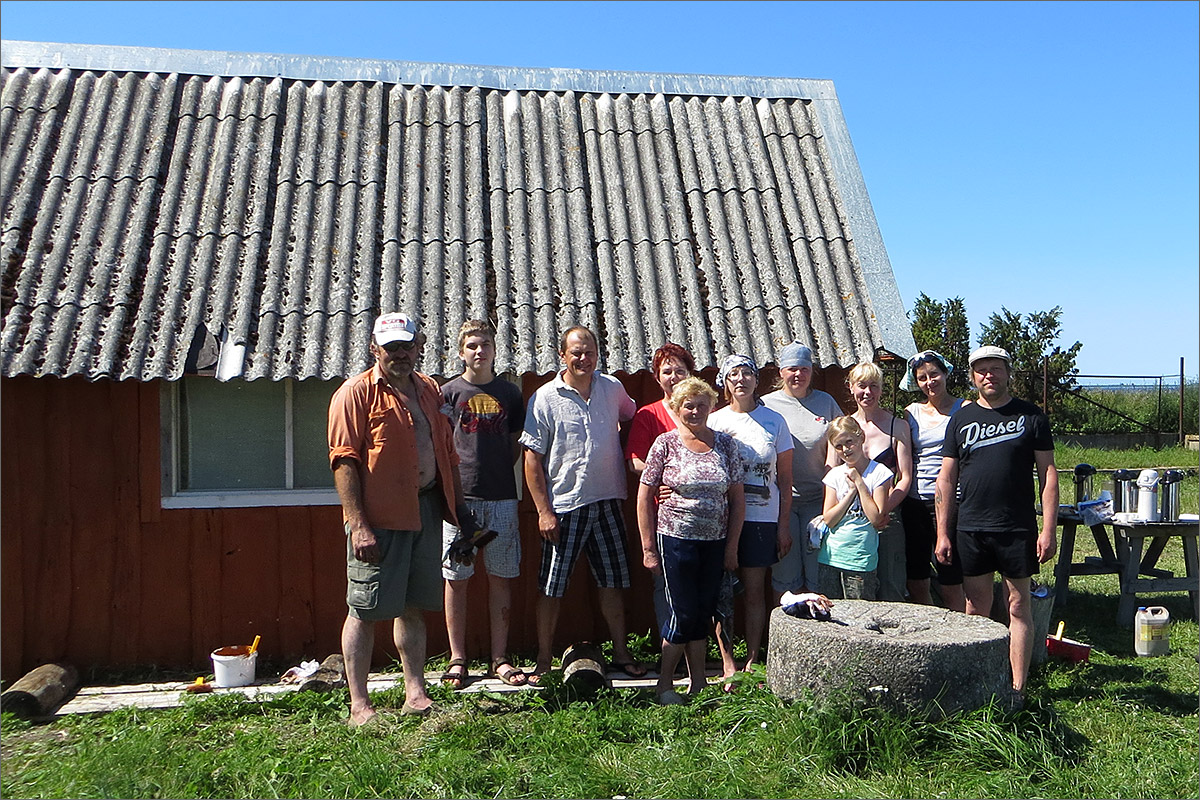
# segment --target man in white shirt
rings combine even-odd
[[[597,372],[598,346],[595,335],[587,327],[575,326],[562,333],[558,347],[565,368],[535,392],[528,406],[521,443],[525,448],[524,466],[526,483],[538,512],[538,529],[543,541],[539,581],[541,593],[537,607],[538,656],[533,681],[551,668],[553,643],[562,598],[579,555],[585,553],[597,584],[601,611],[613,640],[614,666],[633,678],[645,675],[645,668],[634,661],[627,647],[623,592],[630,584],[625,529],[621,504],[627,495],[626,476],[618,426],[632,418],[636,405],[616,379]]]

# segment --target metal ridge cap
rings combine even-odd
[[[606,93],[745,96],[759,98],[790,98],[837,101],[832,80],[777,77],[647,72],[535,67],[513,67],[298,55],[12,40],[1,40],[0,55],[4,67],[22,67],[191,74],[196,75],[277,77],[302,80],[362,80],[386,83],[446,86],[473,86],[504,90],[572,91]]]

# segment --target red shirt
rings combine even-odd
[[[419,501],[419,480],[413,419],[404,401],[376,365],[369,370],[347,380],[334,395],[329,406],[328,435],[331,468],[339,457],[358,461],[362,488],[364,510],[368,524],[377,529],[416,530],[421,528]],[[413,383],[418,389],[418,403],[429,423],[440,485],[445,501],[445,520],[456,523],[454,512],[456,504],[452,468],[458,464],[450,421],[441,412],[442,398],[436,383],[429,377],[412,372]]]
[[[644,462],[651,446],[657,437],[663,433],[678,428],[664,401],[660,400],[639,409],[634,415],[626,445],[625,454],[626,459],[637,458]]]

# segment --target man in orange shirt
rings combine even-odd
[[[366,691],[377,620],[392,620],[394,640],[402,660],[406,699],[400,713],[426,715],[433,708],[424,683],[426,636],[423,611],[442,609],[441,542],[443,520],[458,525],[456,509],[462,495],[452,432],[448,419],[439,411],[443,401],[436,382],[414,369],[425,339],[413,317],[403,313],[384,314],[375,321],[370,351],[376,362],[371,369],[347,380],[330,400],[328,431],[331,467],[342,507],[347,538],[347,615],[341,637],[350,697],[349,725],[357,727],[377,716]]]

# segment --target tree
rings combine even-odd
[[[969,386],[967,361],[970,351],[970,327],[962,298],[954,298],[941,302],[935,301],[922,292],[917,299],[911,314],[913,337],[919,350],[933,350],[943,355],[954,368],[947,383],[949,391],[953,394],[961,396]]]
[[[1042,394],[1042,377],[1044,368],[1052,386],[1056,384],[1067,389],[1075,387],[1078,373],[1076,358],[1083,345],[1077,341],[1065,350],[1055,344],[1061,337],[1061,305],[1045,312],[1033,312],[1023,316],[1002,307],[1001,313],[993,313],[981,330],[979,340],[982,345],[996,345],[1008,351],[1013,361],[1013,395],[1040,402]]]

